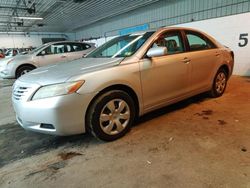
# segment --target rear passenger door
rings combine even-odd
[[[215,44],[202,34],[198,32],[192,31],[185,31],[186,38],[187,44],[188,42],[189,53],[187,53],[187,57],[190,61],[191,70],[190,91],[200,91],[209,88],[211,84],[211,80],[213,76],[214,70],[216,68],[216,64],[220,61],[222,55],[220,53]]]

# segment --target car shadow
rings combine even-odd
[[[145,122],[161,116],[172,112],[177,111],[181,109],[183,109],[195,103],[198,104],[206,100],[210,99],[207,93],[203,93],[198,95],[197,95],[193,97],[187,99],[171,105],[158,109],[144,115],[138,119],[137,120],[135,126],[139,126],[143,124]]]
[[[248,77],[244,77],[246,80],[246,82],[250,82],[250,77],[246,76]],[[249,70],[249,74],[250,76],[250,72]]]
[[[0,88],[9,87],[13,85],[16,80],[17,79],[4,79],[0,78]]]
[[[0,126],[0,168],[5,165],[13,161],[48,152],[57,148],[62,147],[65,149],[79,146],[86,149],[94,145],[104,144],[105,142],[100,141],[89,134],[83,134],[63,137],[43,134],[27,131],[20,127],[17,122],[9,124],[3,125]],[[185,108],[192,104],[196,103],[200,103],[208,99],[206,94],[201,94],[196,96],[175,104],[154,111],[147,114],[143,116],[137,120],[134,126],[140,126],[145,122],[169,113]]]
[[[5,165],[13,161],[29,157],[35,155],[45,153],[56,149],[60,147],[67,148],[71,148],[79,146],[82,148],[87,148],[92,145],[97,145],[103,143],[88,134],[84,134],[64,137],[42,134],[29,131],[26,131],[22,128],[15,121],[15,123],[3,125],[0,126],[0,168]]]

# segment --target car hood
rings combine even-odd
[[[8,61],[13,60],[13,62],[20,61],[26,61],[26,60],[31,58],[33,56],[29,54],[25,54],[27,55],[17,55],[13,57],[14,56],[10,57],[6,56],[5,58],[0,60],[0,67],[2,64],[2,66],[7,64],[7,62],[10,62]]]
[[[49,66],[39,68],[32,71],[20,77],[18,80],[22,82],[35,83],[41,85],[46,85],[60,83],[67,81],[69,79],[74,76],[80,75],[98,70],[114,66],[119,64],[124,58],[83,58],[73,61],[69,62],[59,63]]]
[[[6,65],[8,61],[12,60],[14,58],[12,57],[6,57],[2,59],[0,59],[0,66]]]
[[[19,54],[11,58],[14,58],[14,61],[21,61],[29,59],[32,59],[33,55],[34,54],[25,54],[23,55]]]

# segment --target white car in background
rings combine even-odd
[[[81,58],[96,48],[94,43],[86,43],[74,42],[64,41],[62,42],[55,42],[47,43],[35,49],[27,54],[23,55],[19,55],[12,57],[6,58],[0,61],[0,77],[5,78],[18,78],[36,68],[57,63],[61,62],[65,62],[75,60]]]
[[[5,54],[5,58],[13,57],[19,54],[20,53],[18,49],[11,49],[7,50]]]

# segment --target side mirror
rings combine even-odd
[[[46,55],[46,53],[43,49],[43,51],[41,51],[39,55],[42,56]]]
[[[167,55],[167,48],[165,47],[152,47],[154,48],[150,48],[147,53],[147,56],[150,57],[157,57]]]

